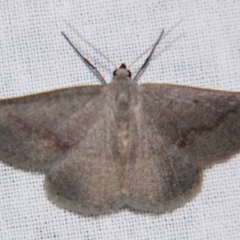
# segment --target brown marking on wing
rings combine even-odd
[[[8,113],[9,118],[10,118],[18,124],[20,128],[21,129],[26,132],[38,135],[39,137],[40,138],[48,141],[56,148],[63,152],[64,152],[70,148],[71,146],[71,144],[55,133],[54,133],[49,130],[41,128],[39,128],[35,126],[31,126],[31,124],[27,121],[17,116],[10,113]]]
[[[179,134],[179,138],[177,142],[175,143],[178,147],[183,148],[193,141],[196,136],[201,136],[204,132],[208,131],[212,131],[220,126],[223,121],[227,118],[229,114],[236,112],[237,111],[232,109],[226,112],[225,112],[219,116],[216,120],[213,125],[209,126],[205,124],[201,125],[203,126],[188,128],[190,129],[184,129],[187,131],[184,131]]]

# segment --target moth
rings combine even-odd
[[[18,167],[42,172],[46,174],[44,184],[48,198],[59,206],[72,211],[85,214],[101,214],[124,207],[157,213],[169,211],[183,205],[194,197],[200,191],[203,175],[203,168],[228,159],[233,155],[240,152],[240,93],[197,88],[188,86],[149,83],[138,85],[137,80],[147,65],[163,34],[163,30],[148,58],[132,80],[130,71],[124,63],[114,71],[112,82],[107,84],[96,68],[77,50],[64,33],[63,35],[81,57],[83,61],[91,67],[102,81],[101,85],[82,86],[58,90],[0,101],[0,159]]]

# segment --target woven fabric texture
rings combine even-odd
[[[240,1],[221,1],[176,1],[132,1],[92,1],[24,1],[15,1],[0,1],[0,98],[8,98],[74,86],[100,83],[95,75],[85,65],[61,35],[61,31],[65,32],[78,48],[102,73],[107,82],[111,82],[113,66],[80,38],[66,22],[70,23],[77,31],[119,66],[121,62],[130,63],[156,41],[162,29],[168,30],[183,18],[183,22],[161,41],[147,69],[138,82],[162,82],[225,90],[240,91]],[[227,162],[205,170],[202,192],[191,202],[173,212],[160,215],[143,214],[129,210],[123,210],[116,213],[94,217],[88,217],[72,213],[59,208],[47,200],[43,185],[44,175],[14,168],[0,160],[0,239],[116,239],[220,239],[240,239],[240,155],[236,155]],[[134,75],[146,57],[145,55],[130,68]]]

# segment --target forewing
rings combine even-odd
[[[55,158],[70,149],[75,143],[83,138],[91,125],[96,121],[99,111],[103,102],[102,86],[90,86],[73,88],[56,91],[0,101],[0,158],[5,161],[21,167],[35,169],[44,169],[48,167]]]
[[[195,196],[200,189],[202,180],[202,167],[224,159],[239,151],[240,149],[240,93],[218,91],[179,86],[159,84],[145,84],[139,86],[139,99],[138,107],[135,111],[136,119],[136,133],[132,134],[131,145],[135,147],[130,149],[133,157],[130,158],[127,177],[128,181],[128,205],[136,209],[147,210],[158,212],[170,210],[182,205]]]
[[[190,87],[160,84],[144,84],[140,86],[141,91],[140,96],[143,107],[143,113],[146,117],[147,123],[153,126],[157,132],[180,150],[182,150],[195,161],[202,166],[210,165],[216,162],[221,161],[240,151],[240,93],[196,88]]]
[[[122,205],[120,188],[119,183],[119,157],[116,153],[113,146],[116,141],[116,124],[110,107],[101,107],[101,113],[97,120],[88,131],[84,140],[75,145],[64,155],[56,159],[55,163],[47,173],[45,180],[45,185],[49,199],[63,208],[77,212],[88,214],[97,214],[107,212]]]

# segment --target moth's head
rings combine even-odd
[[[113,75],[114,77],[127,78],[131,78],[132,73],[130,72],[132,71],[128,70],[125,63],[122,63],[118,69],[114,70]]]

